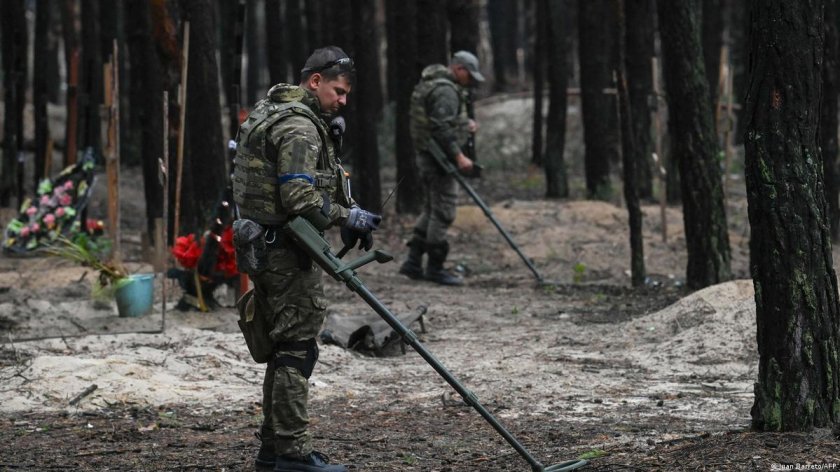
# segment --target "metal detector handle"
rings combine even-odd
[[[513,240],[509,233],[504,229],[488,207],[451,162],[447,160],[443,151],[435,140],[430,140],[431,146],[430,153],[446,173],[451,174],[482,210],[502,235],[511,247],[520,257],[536,278],[538,283],[544,283],[544,279],[530,260],[522,252]]]
[[[531,466],[534,472],[557,472],[576,469],[586,464],[586,461],[570,461],[547,467],[536,460],[522,444],[518,442],[478,400],[476,396],[457,380],[422,344],[414,333],[404,325],[369,290],[356,274],[355,269],[373,261],[381,263],[393,260],[392,256],[380,250],[376,250],[346,264],[331,252],[331,246],[312,225],[303,218],[298,217],[286,224],[283,229],[288,236],[321,267],[335,279],[344,282],[351,291],[355,292],[425,360],[462,396],[464,400],[478,412]]]

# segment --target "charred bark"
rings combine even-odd
[[[432,64],[447,64],[449,57],[449,47],[446,42],[447,28],[446,6],[444,0],[417,0],[417,6],[416,27],[417,37],[418,77],[421,70],[426,66]]]
[[[567,109],[568,65],[566,51],[567,37],[568,31],[567,24],[568,10],[571,0],[547,0],[547,9],[546,16],[548,24],[548,57],[549,107],[546,132],[546,143],[544,157],[544,164],[546,180],[546,198],[565,198],[569,196],[568,179],[564,156]]]
[[[654,50],[655,32],[655,0],[625,0],[624,10],[626,27],[625,44],[626,48],[624,65],[626,69],[626,75],[632,119],[631,124],[635,148],[638,150],[636,171],[638,196],[643,199],[653,198],[652,179],[653,164],[652,159],[651,107],[653,98],[652,58],[656,55]]]
[[[0,162],[0,207],[9,207],[15,197],[19,206],[22,200],[23,188],[22,175],[23,165],[21,154],[23,146],[23,113],[26,87],[27,37],[24,0],[11,0],[3,4],[4,9],[0,19],[0,34],[2,34],[2,54],[4,101],[3,156]]]
[[[718,154],[718,147],[704,66],[700,41],[699,4],[695,1],[677,2],[657,0],[664,59],[664,77],[669,109],[668,127],[671,141],[671,159],[675,160],[679,168],[688,261],[686,283],[688,287],[697,289],[727,280],[731,277],[729,244]]]
[[[494,91],[503,91],[508,88],[517,72],[517,25],[516,2],[508,0],[488,0],[487,7],[491,46],[493,53]]]
[[[823,91],[820,112],[819,142],[823,164],[825,188],[825,195],[828,206],[827,216],[830,224],[832,239],[836,242],[840,237],[840,182],[838,182],[838,121],[838,69],[840,63],[838,55],[838,8],[838,0],[825,0],[825,47],[822,71]]]
[[[280,83],[289,83],[289,70],[288,57],[286,43],[283,36],[286,29],[281,4],[281,0],[266,0],[266,34],[268,54],[268,65],[270,81],[272,85]],[[308,5],[316,2],[309,2]]]
[[[479,4],[478,0],[451,0],[447,2],[447,11],[451,33],[450,36],[450,51],[453,53],[460,50],[465,50],[477,55],[479,39]]]
[[[751,235],[751,269],[755,290],[759,370],[752,413],[753,428],[766,431],[792,431],[831,426],[840,421],[840,311],[837,281],[833,265],[829,226],[816,133],[821,93],[821,64],[824,45],[823,0],[807,0],[791,3],[778,0],[754,0],[750,2],[751,11],[749,84],[745,112],[746,181]]]

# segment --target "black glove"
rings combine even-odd
[[[360,232],[369,232],[377,229],[382,218],[381,215],[375,214],[356,206],[355,206],[350,209],[350,213],[345,223],[344,227]]]
[[[373,247],[373,238],[372,231],[362,232],[352,229],[343,226],[340,231],[342,243],[347,247],[354,247],[357,241],[359,242],[358,248],[368,251]]]

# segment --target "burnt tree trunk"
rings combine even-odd
[[[793,431],[830,426],[840,422],[840,310],[836,275],[833,268],[832,251],[817,139],[824,41],[823,0],[807,0],[791,3],[778,0],[754,0],[750,2],[751,11],[749,84],[745,112],[746,181],[751,235],[751,269],[755,290],[759,370],[751,413],[753,428],[766,431]]]
[[[64,48],[67,89],[66,100],[66,112],[64,158],[63,165],[65,167],[76,160],[78,132],[78,83],[73,81],[74,76],[78,73],[80,54],[78,32],[76,26],[78,14],[76,7],[77,3],[73,0],[62,0],[61,5],[61,17]]]
[[[285,35],[286,44],[291,63],[293,82],[296,84],[300,82],[300,72],[304,64],[310,53],[307,48],[306,40],[303,27],[303,12],[301,8],[300,0],[286,0],[285,21],[286,28]]]
[[[416,52],[418,47],[417,38],[416,6],[414,2],[403,2],[399,0],[386,0],[387,8],[393,11],[395,50],[400,53],[395,55],[395,61],[393,65],[394,73],[396,94],[395,101],[396,114],[395,145],[398,188],[396,192],[396,209],[399,214],[415,214],[420,211],[422,190],[422,186],[415,160],[415,153],[410,132],[409,118],[410,112],[410,99],[413,89],[419,78],[419,66]]]
[[[723,0],[702,0],[702,26],[701,28],[703,56],[707,80],[709,84],[710,100],[714,109],[716,105],[718,97],[718,89],[720,66],[721,48],[723,44],[724,8]]]
[[[34,189],[38,188],[38,182],[45,177],[49,177],[45,172],[47,168],[46,161],[52,157],[47,155],[49,136],[47,109],[47,103],[49,98],[48,71],[48,63],[50,59],[47,48],[51,13],[50,3],[46,0],[37,0],[36,9],[32,88],[34,110],[35,137],[34,161]]]
[[[546,20],[547,0],[536,0],[536,27],[534,43],[533,76],[533,113],[532,126],[531,163],[538,166],[543,166],[543,129],[544,125],[543,104],[544,71],[545,67],[547,21]]]
[[[403,53],[397,50],[396,46],[398,41],[397,20],[396,21],[397,10],[403,7],[402,3],[397,4],[396,2],[384,1],[385,17],[386,43],[386,85],[387,101],[392,102],[396,101],[398,93],[397,82],[397,68],[398,56]]]
[[[544,157],[544,165],[546,180],[546,198],[564,198],[569,197],[568,176],[564,158],[567,105],[568,65],[566,52],[567,36],[568,29],[567,24],[568,11],[571,0],[547,0],[546,16],[548,25],[547,32],[549,99],[549,107],[546,132],[546,143]]]
[[[517,73],[517,25],[516,2],[509,0],[488,0],[487,5],[488,22],[489,26],[491,47],[493,52],[494,91],[505,91],[509,86],[512,79]]]
[[[202,231],[211,219],[221,191],[225,186],[227,173],[222,135],[220,94],[212,4],[209,0],[185,0],[182,4],[185,20],[190,21],[190,39],[186,123],[182,124],[186,129],[181,206],[180,234]]]
[[[3,13],[0,17],[0,34],[2,34],[2,54],[4,101],[3,156],[0,162],[0,207],[10,206],[13,197],[18,199],[16,204],[20,205],[22,197],[22,176],[23,163],[19,156],[23,147],[23,110],[25,101],[27,50],[27,37],[24,0],[11,0],[3,3]]]
[[[447,2],[447,11],[450,28],[450,51],[453,53],[460,50],[465,50],[477,55],[479,39],[479,0],[451,0]]]
[[[305,2],[306,30],[307,39],[309,48],[309,52],[313,51],[318,48],[323,47],[328,45],[324,42],[323,33],[323,16],[320,2],[312,1]]]
[[[281,6],[281,0],[266,0],[266,34],[268,54],[268,66],[271,85],[289,82],[289,69],[287,49],[284,39],[285,25],[284,18]]]
[[[586,185],[588,198],[607,200],[612,196],[612,186],[610,180],[610,164],[618,161],[618,139],[615,96],[605,93],[605,89],[613,88],[613,44],[614,32],[604,14],[611,15],[609,0],[578,0],[580,79],[585,151],[584,162]]]
[[[626,75],[632,119],[631,125],[635,147],[638,151],[636,165],[638,198],[648,199],[653,197],[652,178],[653,163],[652,158],[651,110],[653,89],[652,59],[655,54],[654,48],[655,34],[655,0],[625,0],[624,12],[626,29],[625,58]]]
[[[245,43],[247,55],[246,84],[245,82],[246,96],[246,103],[253,104],[258,100],[264,97],[267,90],[261,76],[263,71],[266,67],[265,60],[268,53],[265,47],[266,11],[265,2],[252,1],[246,6]]]
[[[617,81],[616,81],[620,115],[622,150],[623,175],[624,179],[623,191],[628,211],[629,233],[629,238],[631,253],[631,282],[634,287],[644,286],[646,276],[642,230],[643,216],[640,207],[637,186],[638,178],[636,172],[637,164],[642,161],[641,151],[635,144],[635,134],[632,126],[633,118],[625,69],[625,49],[626,27],[624,13],[625,9],[624,0],[614,0],[614,11],[616,18]]]
[[[163,158],[163,133],[169,131],[163,129],[162,115],[163,111],[162,95],[164,87],[162,65],[151,36],[151,14],[147,0],[130,0],[125,3],[128,34],[128,45],[131,71],[130,106],[133,115],[132,122],[141,123],[139,134],[139,144],[146,206],[147,230],[152,242],[155,234],[154,219],[163,217],[163,198],[158,177],[159,171],[159,159]]]
[[[380,183],[377,126],[381,118],[382,99],[377,29],[375,23],[376,0],[352,0],[353,21],[356,33],[355,42],[355,61],[357,73],[357,80],[354,87],[356,91],[356,121],[362,126],[356,126],[356,143],[353,161],[354,165],[356,186],[356,198],[362,207],[381,210],[381,187]]]
[[[734,132],[734,138],[735,144],[743,144],[743,123],[744,119],[743,112],[747,85],[748,51],[747,34],[749,19],[747,12],[747,2],[742,0],[726,0],[729,20],[728,28],[730,35],[730,56],[733,78],[733,85],[734,103],[742,106],[734,110],[736,120]]]
[[[82,147],[86,149],[90,148],[96,157],[101,156],[102,147],[100,106],[103,102],[103,66],[101,46],[100,3],[96,0],[81,0],[81,35],[82,51],[79,72],[79,108],[80,112],[79,127]]]
[[[448,44],[446,43],[447,27],[446,6],[444,0],[418,0],[416,5],[418,14],[416,17],[418,73],[426,66],[433,64],[447,64],[449,56]]]
[[[665,85],[669,107],[668,127],[671,141],[671,157],[679,167],[684,216],[684,223],[688,260],[686,283],[688,287],[696,289],[725,281],[731,277],[729,244],[719,163],[717,159],[718,147],[700,43],[699,5],[696,1],[676,2],[669,0],[657,0],[659,23],[663,49]]]
[[[825,47],[822,71],[823,90],[820,114],[819,142],[823,164],[825,188],[825,195],[828,206],[827,216],[831,230],[832,240],[837,241],[840,236],[840,191],[838,179],[838,69],[840,62],[838,56],[838,0],[825,0]]]

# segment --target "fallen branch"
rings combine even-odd
[[[73,405],[77,404],[80,400],[94,392],[98,387],[96,384],[92,384],[82,392],[71,400],[69,401],[69,405],[73,406]]]

